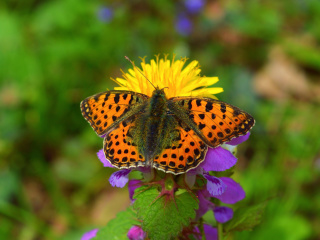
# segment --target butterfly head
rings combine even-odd
[[[156,87],[152,94],[153,97],[158,98],[162,98],[166,99],[165,89],[169,87],[165,87],[161,89],[158,87]]]

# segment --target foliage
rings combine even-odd
[[[116,218],[109,221],[106,227],[100,229],[96,235],[96,239],[127,239],[127,234],[130,228],[134,225],[138,225],[139,223],[140,222],[136,220],[136,217],[132,209],[132,207],[128,207],[126,210],[117,214]]]
[[[194,210],[198,208],[198,203],[195,197],[188,192],[184,192],[178,195],[173,199],[171,199],[165,195],[158,198],[159,194],[158,190],[155,187],[151,189],[146,189],[146,187],[141,187],[136,190],[137,193],[134,197],[136,200],[133,207],[137,210],[137,216],[142,222],[142,228],[149,233],[148,236],[151,239],[170,239],[174,238],[182,231],[183,227],[187,227],[192,219],[194,219],[196,214]]]

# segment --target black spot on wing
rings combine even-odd
[[[116,93],[118,94],[115,94],[114,101],[116,104],[120,101],[120,94]]]

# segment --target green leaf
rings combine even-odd
[[[228,232],[233,231],[237,231],[250,230],[261,222],[261,218],[267,204],[267,202],[262,202],[262,203],[249,207],[241,208],[236,211],[235,211],[233,219],[225,224],[224,225],[224,231]]]
[[[117,214],[116,218],[112,219],[106,226],[100,229],[99,230],[95,238],[93,239],[98,240],[103,240],[107,239],[112,240],[127,240],[127,234],[130,228],[134,225],[140,225],[140,223],[136,220],[136,216],[134,211],[133,211],[132,207],[126,208],[128,209]]]
[[[144,186],[134,191],[137,193],[134,197],[136,200],[134,204],[134,208],[137,212],[138,219],[142,221],[142,229],[149,234],[148,235],[149,239],[155,240],[170,239],[175,237],[182,231],[183,227],[188,226],[191,220],[195,218],[196,214],[194,210],[198,208],[198,202],[197,198],[188,192],[184,192],[180,194],[176,194],[174,200],[167,195],[159,196],[159,192],[156,187],[148,188]]]

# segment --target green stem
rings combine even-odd
[[[204,231],[203,222],[203,218],[200,218],[199,225],[199,230],[202,236],[202,240],[206,240],[206,237]]]
[[[218,222],[217,224],[218,230],[218,240],[223,240],[224,239],[223,234],[223,225],[222,224]]]

